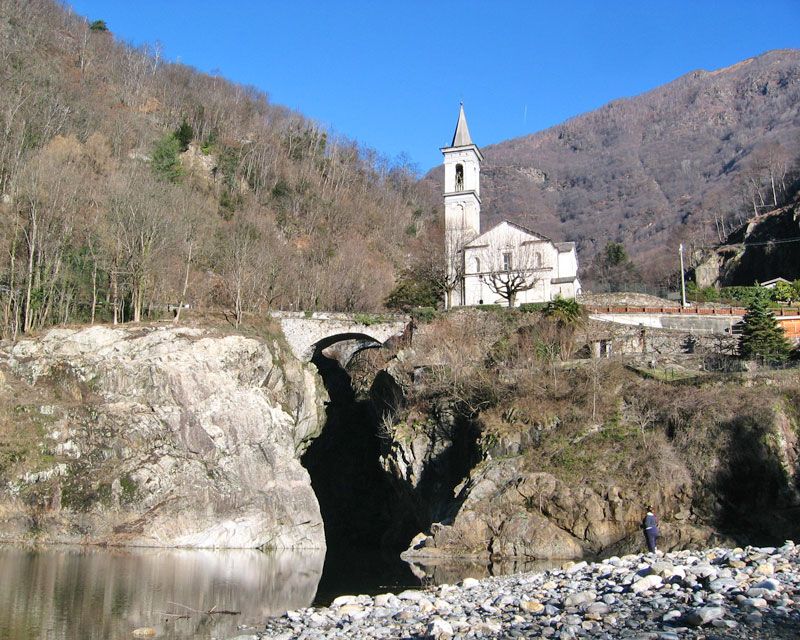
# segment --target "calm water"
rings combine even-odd
[[[33,549],[0,545],[0,640],[82,640],[130,638],[134,628],[155,627],[158,638],[231,638],[246,632],[241,627],[262,628],[266,617],[313,604],[325,604],[341,593],[375,593],[409,587],[517,571],[547,568],[547,565],[513,564],[488,566],[468,563],[443,563],[435,566],[409,565],[397,559],[377,554],[360,554],[356,557],[326,560],[321,552],[284,552],[136,549],[108,549],[88,547],[54,547]],[[239,615],[206,615],[211,609],[241,611]]]

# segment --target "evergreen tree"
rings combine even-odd
[[[159,178],[172,182],[177,182],[183,174],[183,172],[179,157],[180,143],[174,134],[168,134],[157,141],[151,157],[153,161],[151,165],[154,172]]]
[[[180,126],[175,132],[174,136],[180,142],[180,151],[185,153],[194,136],[194,132],[193,129],[184,118]]]
[[[760,359],[766,362],[784,362],[790,354],[790,346],[783,331],[768,306],[767,298],[761,295],[754,298],[748,307],[743,320],[744,324],[740,344],[740,352],[742,357],[748,359]]]

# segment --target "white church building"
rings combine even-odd
[[[489,304],[501,304],[512,306],[528,303],[549,301],[557,297],[574,298],[580,291],[575,243],[569,242],[555,242],[543,235],[506,220],[481,233],[480,165],[483,159],[480,149],[472,142],[462,104],[451,146],[442,148],[444,164],[445,243],[447,278],[449,289],[447,307]]]

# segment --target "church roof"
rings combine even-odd
[[[460,109],[458,120],[451,147],[469,146],[474,144],[471,139],[465,115],[465,114],[462,102]]]
[[[535,237],[538,240],[555,244],[550,238],[521,225],[508,220],[504,220],[476,237],[472,241],[467,244],[465,248],[472,248],[485,245],[481,244],[484,238],[494,230],[503,225],[507,225],[517,229],[528,235]]]

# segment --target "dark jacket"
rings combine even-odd
[[[658,532],[658,522],[656,517],[653,513],[648,513],[645,518],[642,527],[645,531],[652,530],[657,536]]]

